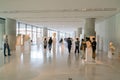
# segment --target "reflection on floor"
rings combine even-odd
[[[24,50],[13,52],[12,51],[12,56],[10,56],[4,57],[2,52],[0,52],[0,80],[70,80],[68,79],[77,80],[120,80],[120,60],[118,56],[116,55],[114,55],[113,59],[108,59],[106,53],[100,52],[97,53],[97,57],[96,62],[88,63],[90,62],[83,62],[85,61],[81,59],[81,53],[75,55],[73,49],[70,55],[69,54],[66,48],[62,45],[56,46],[58,47],[53,47],[53,49],[51,51],[45,50],[41,47],[43,46],[35,46],[35,45],[31,47],[31,50]]]

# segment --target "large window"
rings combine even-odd
[[[33,30],[32,35],[33,35],[32,39],[35,44],[36,42],[36,27],[32,27],[34,28],[31,30]]]
[[[30,39],[34,41],[33,42],[35,45],[37,41],[36,42],[37,38],[39,38],[43,37],[43,28],[36,26],[28,24],[22,23],[23,22],[18,22],[17,24],[16,31],[17,35],[20,34],[25,35],[29,35]]]
[[[43,29],[38,27],[37,30],[37,38],[43,37]]]
[[[65,38],[65,33],[61,32],[60,33],[60,38]]]
[[[19,34],[19,23],[17,23],[16,26],[16,34]]]
[[[26,32],[27,30],[27,35],[29,35],[31,39],[32,37],[32,29],[31,25],[27,25],[27,29]]]
[[[48,30],[48,37],[54,37],[54,33],[56,38],[57,36],[57,32],[54,30],[50,30],[52,29]]]
[[[24,23],[23,25],[21,22],[19,29],[20,33],[19,31],[19,34],[24,34],[25,36],[26,31],[26,29],[25,31],[26,27]]]

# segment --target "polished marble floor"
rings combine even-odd
[[[55,46],[51,51],[45,50],[43,49],[41,45],[40,46],[32,45],[30,50],[28,49],[23,49],[11,52],[11,54],[13,55],[4,57],[2,50],[0,53],[0,80],[70,80],[71,77],[71,80],[120,80],[120,59],[118,55],[114,55],[112,59],[110,59],[108,58],[106,53],[101,51],[97,52],[97,58],[95,62],[83,62],[85,61],[81,59],[81,53],[75,55],[73,49],[70,55],[69,54],[65,46],[63,45],[57,45],[56,49]]]

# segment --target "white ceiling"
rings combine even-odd
[[[85,18],[92,18],[101,19],[106,18],[110,16],[114,15],[120,11],[120,0],[0,0],[0,16],[3,17],[7,17],[16,19],[19,21],[20,21],[32,24],[43,26],[54,29],[71,32],[71,31],[75,31],[78,27],[83,27],[85,20]]]

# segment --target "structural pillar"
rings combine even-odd
[[[0,18],[0,50],[3,49],[3,41],[4,43],[3,39],[4,41],[3,36],[5,33],[5,19]]]
[[[44,27],[43,30],[43,37],[45,38],[46,37],[47,39],[48,35],[48,31],[47,27]]]
[[[87,18],[85,23],[84,30],[84,37],[96,36],[94,35],[96,35],[95,30],[95,18]]]
[[[8,35],[8,42],[11,50],[15,50],[16,48],[16,20],[8,18],[7,17],[6,21],[5,25],[6,23],[5,28],[5,35]]]
[[[74,34],[74,40],[76,37],[76,31],[74,31],[73,36]]]
[[[77,31],[77,37],[80,38],[80,34],[82,34],[82,28],[78,28]]]
[[[61,40],[60,39],[60,31],[57,31],[57,41]]]

